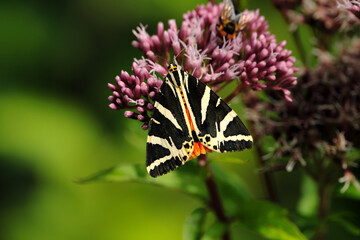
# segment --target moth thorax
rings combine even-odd
[[[176,87],[181,87],[183,84],[183,77],[180,70],[176,70],[178,71],[169,72],[168,76],[167,76],[170,82]]]

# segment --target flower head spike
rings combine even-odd
[[[163,82],[155,75],[151,75],[149,71],[156,69],[160,74],[164,71],[160,67],[156,68],[155,64],[151,65],[144,59],[140,60],[136,60],[133,64],[133,69],[134,75],[130,75],[127,71],[122,71],[120,75],[115,77],[116,86],[109,83],[108,86],[113,92],[112,96],[109,96],[110,103],[109,107],[115,110],[124,109],[132,109],[124,112],[125,117],[138,120],[144,123],[143,128],[146,129],[151,114],[148,112],[153,110],[153,102],[156,98],[156,96]]]
[[[340,0],[336,3],[339,5],[337,5],[339,9],[344,9],[351,12],[352,13],[358,18],[360,19],[360,1],[358,0]]]
[[[286,169],[290,171],[296,162],[326,161],[327,165],[345,169],[353,160],[346,155],[351,151],[351,146],[359,146],[360,142],[358,137],[360,133],[360,107],[358,103],[360,98],[360,71],[359,67],[360,51],[360,38],[355,38],[350,41],[345,41],[340,45],[338,53],[333,56],[328,52],[316,51],[319,63],[315,69],[310,69],[301,76],[301,83],[293,88],[293,102],[276,101],[276,96],[272,93],[268,93],[269,101],[265,102],[252,98],[245,102],[251,110],[250,119],[256,126],[253,133],[260,138],[266,136],[272,136],[279,145],[278,148],[268,151],[278,153],[278,160],[286,158],[290,159]],[[291,145],[291,152],[287,149]],[[348,183],[350,178],[348,173]]]
[[[350,8],[350,4],[356,8],[356,1],[347,0],[339,2],[338,0],[320,0],[316,1],[310,0],[304,0],[302,4],[303,13],[305,21],[310,24],[314,24],[314,22],[320,24],[325,31],[351,30],[355,28],[354,27],[359,25],[359,21],[351,12],[352,10],[346,8]]]
[[[291,101],[290,92],[288,88],[296,84],[296,77],[292,75],[299,70],[294,67],[295,58],[291,56],[291,51],[285,49],[286,42],[277,43],[275,36],[268,31],[268,25],[264,17],[259,15],[259,11],[250,11],[246,10],[239,15],[239,21],[242,20],[241,29],[232,39],[225,39],[220,44],[217,37],[217,27],[224,5],[208,3],[207,5],[200,5],[195,10],[184,13],[180,29],[174,20],[168,21],[168,27],[166,30],[163,23],[158,24],[157,33],[153,35],[147,33],[146,26],[141,25],[133,32],[137,40],[131,44],[144,53],[144,57],[133,64],[134,75],[130,77],[136,79],[135,84],[131,84],[119,77],[122,83],[116,86],[111,84],[111,89],[117,93],[109,98],[111,102],[110,108],[117,109],[138,106],[128,99],[136,101],[141,98],[148,103],[153,104],[157,97],[157,92],[162,82],[157,76],[163,77],[167,74],[166,67],[173,62],[183,67],[184,70],[210,85],[215,92],[230,82],[236,80],[242,87],[236,89],[226,101],[237,95],[240,91],[259,90],[266,89],[283,92],[286,100]],[[149,119],[148,109],[141,110],[133,114],[127,114],[128,117],[140,119],[145,121]],[[139,88],[143,94],[139,96]]]
[[[215,73],[213,69],[212,65],[210,65],[210,73],[206,73],[206,74],[202,79],[202,81],[206,83],[209,82],[216,82],[216,81],[220,76],[224,74],[224,72],[221,72]]]
[[[204,63],[205,59],[206,60],[212,59],[206,56],[207,49],[206,49],[203,51],[200,50],[202,49],[198,49],[196,44],[194,45],[190,45],[186,46],[184,43],[185,53],[186,54],[184,54],[187,60],[185,62],[185,69],[192,69],[193,71],[193,75],[198,78],[201,76],[201,68]]]
[[[141,24],[136,28],[137,29],[132,31],[135,36],[141,41],[137,42],[133,41],[133,46],[137,48],[140,48],[142,51],[147,52],[150,50],[151,46],[154,46],[153,42],[146,30],[147,26],[146,24],[145,26]]]

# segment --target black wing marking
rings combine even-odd
[[[154,109],[150,123],[147,142],[147,153],[146,162],[147,170],[152,177],[155,177],[166,173],[185,163],[189,158],[193,149],[192,145],[193,143],[192,138],[190,135],[188,126],[186,122],[181,99],[180,99],[174,86],[170,84],[168,79],[170,76],[169,74],[160,89],[157,101],[155,102]]]
[[[198,137],[201,143],[208,148],[214,151],[220,152],[244,150],[246,148],[251,148],[253,139],[245,126],[237,115],[219,96],[203,83],[190,74],[185,73],[185,84],[184,89],[187,95],[190,115],[193,120],[196,129],[195,130]]]

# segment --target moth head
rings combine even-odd
[[[171,63],[168,67],[169,74],[170,73],[171,73],[175,71],[178,71],[179,69],[176,65],[172,64]]]

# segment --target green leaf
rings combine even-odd
[[[202,240],[217,240],[221,239],[222,235],[224,234],[227,229],[227,225],[223,223],[219,222],[215,222],[214,224],[209,227],[204,235],[201,239]]]
[[[211,160],[210,158],[209,162],[223,162],[237,164],[243,164],[248,162],[248,160],[246,159],[241,159],[235,156],[231,156],[231,154],[229,153],[225,154],[222,154],[222,156],[217,156],[217,153],[215,157],[211,156]],[[211,154],[214,155],[216,154]]]
[[[351,199],[360,200],[360,191],[357,189],[356,188],[353,184],[350,184],[349,188],[343,193],[340,192],[340,190],[341,188],[338,189],[338,196],[343,197],[349,198]]]
[[[136,181],[143,180],[145,181],[148,177],[145,172],[142,168],[141,164],[123,164],[118,166],[104,170],[101,171],[93,175],[83,179],[78,180],[77,182],[82,183],[84,183],[96,181],[106,181],[115,182]]]
[[[346,153],[346,157],[347,159],[352,161],[356,161],[360,159],[360,149],[358,149],[353,147],[349,149],[351,150]]]
[[[230,232],[231,234],[231,240],[265,240],[268,239],[255,232],[250,230],[250,229],[243,225],[238,222],[235,222],[231,224]]]
[[[286,240],[302,240],[306,239],[305,237],[293,223],[287,218],[287,214],[288,214],[286,210],[276,205],[269,202],[261,201],[253,201],[242,204],[240,213],[237,219],[241,224],[246,226],[250,229],[269,239]]]
[[[166,187],[181,191],[201,199],[202,201],[207,202],[209,198],[203,175],[202,169],[198,167],[195,160],[194,160],[165,175],[153,179],[146,171],[144,164],[122,164],[99,172],[89,177],[76,181],[80,183],[85,183],[98,181],[121,182],[136,182]],[[252,195],[246,188],[243,182],[239,179],[232,175],[224,172],[213,164],[211,166],[215,180],[226,210],[229,214],[235,211],[240,202],[252,199]]]
[[[338,214],[333,214],[329,216],[328,220],[336,223],[342,226],[346,230],[350,233],[357,236],[360,236],[360,227],[357,225],[356,225],[346,218],[348,218],[355,217],[350,213],[336,213]]]
[[[301,197],[298,202],[297,207],[298,212],[302,215],[307,217],[314,216],[317,214],[317,210],[319,199],[318,201],[317,187],[315,182],[309,177],[305,175],[304,175],[302,180],[301,191]]]
[[[275,150],[279,148],[279,144],[274,138],[272,135],[266,135],[259,141],[261,141],[260,144],[265,152],[265,154],[272,154]]]
[[[215,182],[219,192],[227,216],[231,217],[235,215],[242,203],[253,199],[251,192],[247,189],[245,184],[236,176],[228,172],[225,172],[219,168],[215,164],[211,164],[211,168],[214,175]]]
[[[181,191],[207,202],[208,196],[206,188],[199,169],[194,161],[192,161],[170,173],[160,177],[156,178],[151,177],[146,171],[144,164],[124,164],[105,170],[99,172],[89,177],[82,179],[77,182],[81,183],[85,183],[97,181],[124,182],[136,182],[166,187]]]
[[[185,222],[183,234],[183,239],[186,240],[198,240],[200,239],[203,232],[203,228],[205,223],[207,211],[205,208],[197,208],[188,216]]]

